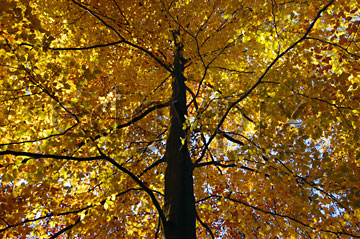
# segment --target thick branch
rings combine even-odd
[[[242,146],[244,145],[244,143],[236,139],[225,133],[223,133],[223,136],[230,141],[239,145]]]
[[[258,79],[256,83],[244,94],[230,105],[223,116],[220,120],[214,132],[210,137],[208,141],[205,145],[203,150],[200,156],[196,161],[196,164],[200,162],[204,157],[207,150],[210,144],[215,137],[219,132],[221,127],[231,110],[239,103],[250,95],[257,87],[259,85],[270,70],[282,57],[294,48],[300,43],[305,40],[317,21],[320,17],[322,13],[323,12],[335,1],[333,0],[332,0],[322,8],[318,13],[315,18],[310,25],[303,36],[295,42],[284,51],[275,58],[268,66],[263,73]]]
[[[21,156],[25,156],[33,158],[45,158],[58,159],[65,160],[84,161],[90,161],[104,159],[104,157],[103,156],[85,157],[77,157],[61,155],[45,154],[34,153],[26,152],[14,151],[10,150],[6,150],[4,151],[0,151],[0,155],[6,155]]]
[[[102,155],[102,156],[105,160],[109,162],[121,171],[128,175],[131,178],[149,195],[151,199],[159,214],[159,216],[162,222],[166,222],[166,219],[164,214],[159,203],[156,198],[152,190],[145,185],[139,178],[127,169],[122,166],[113,159],[103,154]]]

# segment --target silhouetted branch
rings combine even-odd
[[[65,232],[72,229],[72,228],[80,222],[80,216],[75,222],[75,223],[68,226],[64,228],[58,232],[53,235],[54,236],[49,237],[49,239],[53,239],[59,236]]]
[[[87,7],[80,3],[74,0],[71,1],[83,9],[88,12],[97,19],[105,26],[110,29],[120,38],[120,42],[121,42],[128,45],[133,47],[143,52],[152,58],[169,72],[170,72],[171,74],[172,70],[169,65],[166,64],[158,58],[150,51],[138,45],[127,40],[113,27],[107,23],[93,11]]]
[[[50,135],[45,137],[32,140],[28,140],[16,142],[6,143],[0,144],[0,146],[11,145],[15,145],[27,143],[32,143],[45,140],[53,137],[60,136],[64,135],[70,131],[78,125],[78,123],[75,123],[75,124],[65,130],[64,132]]]
[[[45,154],[34,153],[17,151],[7,150],[3,151],[0,151],[0,155],[6,155],[21,156],[25,156],[33,158],[45,158],[58,159],[65,160],[84,161],[90,161],[104,159],[104,157],[103,156],[85,157],[77,157],[61,155]]]
[[[341,50],[345,52],[352,57],[353,57],[359,60],[360,56],[350,52],[345,48],[340,45],[336,43],[331,42],[321,39],[313,37],[306,37],[305,39],[318,41],[323,43],[328,44],[341,49]]]
[[[125,123],[121,124],[116,127],[116,129],[119,129],[127,127],[142,119],[150,113],[157,109],[163,108],[171,105],[171,102],[167,102],[167,103],[155,105],[155,106],[149,108],[139,115],[133,118],[129,121]]]
[[[207,232],[209,232],[210,235],[212,239],[216,238],[214,236],[214,235],[211,230],[209,226],[201,220],[197,212],[196,213],[196,217],[200,224],[205,228]]]
[[[204,146],[204,147],[200,156],[195,162],[195,164],[199,163],[203,159],[208,148],[210,144],[217,134],[219,133],[220,129],[231,110],[239,103],[252,93],[262,81],[267,74],[274,65],[286,54],[294,48],[300,43],[305,40],[317,21],[320,17],[322,13],[323,12],[335,1],[333,0],[332,0],[322,8],[318,13],[315,18],[307,29],[303,36],[291,45],[284,51],[280,54],[269,64],[253,86],[245,93],[238,99],[236,100],[228,107],[223,116],[220,120],[214,132],[210,137],[208,141]]]
[[[161,225],[161,221],[159,217],[157,228],[155,232],[154,239],[157,239],[158,237],[158,236],[160,229]]]
[[[153,204],[157,210],[161,219],[161,221],[165,223],[166,222],[166,218],[162,209],[152,190],[148,187],[134,174],[127,169],[122,166],[113,159],[104,154],[100,149],[99,147],[98,149],[104,159],[113,165],[121,171],[126,174],[142,188],[150,197]]]
[[[277,217],[281,217],[287,219],[288,219],[302,225],[303,226],[309,228],[313,230],[317,230],[328,233],[334,234],[338,236],[340,235],[344,235],[351,236],[356,238],[360,238],[360,235],[354,235],[349,233],[337,231],[326,230],[319,228],[314,227],[301,221],[300,220],[293,217],[277,213],[268,211],[258,207],[251,205],[250,204],[240,200],[231,198],[231,194],[230,192],[228,196],[224,196],[224,198],[234,202],[239,203],[245,206],[261,212],[265,214],[272,215]]]
[[[236,139],[225,133],[221,134],[227,139],[230,141],[239,145],[242,146],[244,145],[244,143]]]
[[[205,166],[212,165],[223,167],[236,167],[236,164],[222,164],[219,162],[215,161],[212,161],[208,162],[200,163],[194,166],[195,167],[201,167]]]
[[[160,159],[156,161],[148,167],[146,169],[145,168],[143,172],[138,175],[139,178],[145,174],[147,172],[153,168],[164,162],[165,162],[164,157],[160,158]]]
[[[84,47],[51,47],[48,49],[55,50],[59,50],[57,51],[64,50],[76,50],[74,51],[87,50],[97,48],[106,47],[115,45],[125,42],[122,40],[114,42],[111,43],[101,44],[100,44]]]
[[[230,72],[234,72],[238,74],[252,74],[256,72],[254,71],[241,71],[237,70],[224,67],[216,66],[212,67],[211,68],[219,69]]]

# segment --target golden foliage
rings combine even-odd
[[[168,107],[171,94],[171,77],[177,44],[182,43],[188,91],[188,115],[184,129],[188,129],[188,144],[194,166],[194,188],[198,217],[197,238],[296,238],[360,238],[360,147],[359,143],[360,111],[360,66],[359,2],[355,0],[304,1],[268,0],[218,0],[214,1],[190,0],[145,0],[133,1],[111,0],[33,0],[2,0],[0,4],[0,182],[0,235],[4,238],[94,238],[152,238],[158,233],[159,207],[163,202],[164,168],[163,158],[169,119]]]

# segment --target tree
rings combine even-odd
[[[155,0],[124,1],[116,0],[54,0],[6,0],[0,2],[1,36],[0,180],[1,184],[0,211],[0,235],[5,238],[315,238],[359,238],[360,208],[360,153],[359,136],[360,118],[359,33],[360,13],[358,0],[305,1],[265,0],[248,1],[240,0],[191,1]]]

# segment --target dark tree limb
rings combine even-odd
[[[265,214],[272,215],[272,216],[284,218],[290,220],[299,224],[305,227],[309,228],[313,230],[318,230],[324,232],[333,234],[337,236],[341,235],[352,236],[350,237],[360,238],[360,235],[355,235],[350,233],[338,231],[324,230],[326,229],[317,228],[308,224],[305,223],[300,220],[293,217],[281,214],[274,212],[268,211],[264,209],[252,205],[246,202],[236,199],[230,197],[231,195],[231,193],[230,193],[226,196],[224,196],[224,198],[234,202],[239,203],[245,206],[261,212]]]
[[[48,49],[52,50],[61,51],[63,50],[68,51],[74,50],[72,51],[77,51],[93,49],[98,48],[106,47],[115,45],[125,42],[122,40],[118,41],[112,42],[111,43],[99,44],[90,46],[82,47],[51,47]]]
[[[213,233],[208,225],[202,221],[198,214],[199,213],[196,213],[196,217],[199,222],[206,230],[210,235],[212,239],[213,239],[215,238]]]
[[[83,157],[77,157],[61,155],[47,154],[32,153],[28,152],[14,151],[10,150],[6,150],[4,151],[0,151],[0,155],[6,155],[21,156],[25,156],[33,158],[46,158],[64,160],[83,161],[91,161],[104,159],[104,157],[103,156]]]
[[[321,39],[313,37],[306,37],[305,39],[309,40],[313,40],[321,42],[325,44],[331,45],[340,49],[346,53],[347,54],[356,59],[359,59],[360,57],[359,55],[349,52],[348,49],[347,49],[336,43],[331,42]]]
[[[244,143],[236,139],[225,133],[223,133],[223,136],[230,141],[239,145],[242,146],[244,145]]]
[[[81,8],[88,12],[97,19],[106,27],[108,28],[116,34],[120,39],[119,41],[123,43],[139,50],[143,52],[147,55],[151,57],[153,59],[159,64],[166,70],[171,73],[172,71],[171,67],[162,61],[150,51],[140,46],[125,39],[115,28],[104,21],[100,16],[90,9],[79,2],[72,0],[72,2]]]
[[[49,238],[49,239],[53,239],[56,238],[67,231],[69,231],[70,230],[80,222],[80,217],[74,222],[76,223],[71,224],[68,226],[62,229],[61,230],[50,237]]]
[[[257,87],[259,85],[270,70],[281,58],[303,41],[305,40],[311,31],[315,24],[321,16],[321,14],[336,0],[332,0],[328,3],[321,9],[319,11],[315,18],[307,29],[303,36],[299,39],[296,41],[280,54],[269,64],[253,86],[245,93],[239,98],[236,100],[229,106],[220,120],[214,132],[210,137],[208,141],[205,145],[200,156],[195,162],[195,164],[199,163],[203,159],[208,148],[213,140],[219,132],[221,127],[225,121],[231,110],[239,103],[249,96]]]
[[[157,210],[159,214],[159,216],[162,222],[166,222],[166,218],[162,209],[152,190],[145,185],[139,178],[127,169],[122,166],[113,159],[104,154],[98,147],[99,152],[100,152],[103,159],[104,159],[113,165],[121,171],[126,174],[142,188],[150,197],[153,204]]]
[[[60,133],[52,134],[48,136],[45,137],[32,140],[28,140],[16,142],[13,142],[0,144],[0,148],[2,146],[11,145],[15,145],[27,143],[32,143],[49,139],[53,137],[60,136],[64,135],[73,129],[79,124],[77,123],[75,123],[75,124],[65,130],[64,132]]]
[[[164,158],[163,157],[161,158],[160,159],[156,161],[148,167],[143,170],[143,172],[141,172],[138,176],[139,178],[145,174],[147,172],[153,168],[154,168],[160,164],[165,162]]]

